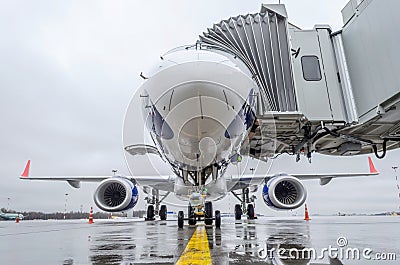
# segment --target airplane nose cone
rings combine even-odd
[[[186,164],[190,164],[202,168],[213,163],[216,163],[218,158],[217,152],[222,151],[231,144],[221,137],[224,131],[223,125],[211,118],[199,118],[192,119],[186,123],[184,125],[180,131],[178,139],[179,145],[179,150]]]
[[[205,137],[201,139],[199,143],[199,150],[201,154],[201,159],[206,161],[207,164],[211,164],[212,160],[212,158],[216,156],[217,150],[217,146],[213,138],[209,137]]]
[[[254,121],[249,114],[254,112],[254,97],[257,86],[251,76],[240,67],[241,62],[237,59],[204,50],[197,50],[185,49],[167,55],[156,69],[143,84],[140,89],[140,96],[142,100],[142,112],[147,129],[167,160],[178,167],[186,170],[195,171],[202,169],[214,164],[222,164],[229,160],[231,154],[239,152],[241,144],[247,136],[247,132]],[[135,128],[126,128],[130,130]]]
[[[192,170],[197,170],[228,159],[232,149],[238,146],[243,137],[246,132],[246,127],[243,120],[236,128],[238,133],[232,137],[227,137],[227,131],[230,125],[235,119],[244,102],[241,98],[235,95],[230,91],[223,88],[215,84],[195,81],[195,82],[179,86],[174,89],[174,93],[168,94],[160,99],[156,106],[158,108],[163,108],[162,102],[167,102],[171,101],[171,108],[165,111],[165,122],[172,130],[174,137],[170,139],[160,136],[159,141],[167,152],[171,160],[177,161],[187,169]],[[229,106],[223,98],[224,93],[229,96]]]

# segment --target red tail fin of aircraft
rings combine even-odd
[[[21,177],[23,177],[28,178],[29,176],[30,164],[30,160],[28,160],[24,170],[22,174],[21,173]]]
[[[371,173],[378,173],[378,172],[375,167],[371,158],[372,157],[368,157],[370,172]]]

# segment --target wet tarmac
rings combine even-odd
[[[18,224],[11,222],[0,222],[0,264],[30,264],[34,265],[55,264],[206,264],[211,260],[213,264],[400,264],[400,217],[315,217],[307,223],[301,217],[279,218],[261,217],[256,220],[236,221],[232,218],[223,218],[221,229],[201,225],[195,226],[185,225],[183,229],[177,229],[177,220],[163,221],[123,220],[97,220],[91,225],[87,224],[87,220],[63,221],[22,221]]]

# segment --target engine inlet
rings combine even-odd
[[[291,182],[287,181],[282,181],[277,184],[277,185],[274,191],[275,195],[276,198],[282,203],[288,205],[295,203],[298,196],[298,192],[296,188]]]
[[[113,183],[107,187],[104,192],[104,201],[108,207],[115,207],[122,204],[126,197],[126,190],[124,186],[122,184],[118,183]]]

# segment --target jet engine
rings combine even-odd
[[[102,210],[109,212],[116,212],[128,210],[134,207],[138,200],[138,190],[136,186],[129,180],[121,177],[112,177],[102,181],[97,188],[94,193],[94,201],[97,206]]]
[[[264,202],[270,207],[280,210],[288,210],[295,209],[299,207],[305,202],[307,195],[306,190],[301,182],[296,178],[292,176],[288,175],[282,175],[271,178],[264,186],[262,194]]]

